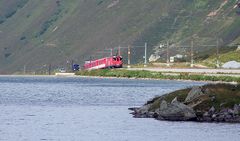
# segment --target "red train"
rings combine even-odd
[[[107,57],[91,61],[86,61],[84,65],[84,69],[87,70],[101,69],[110,68],[121,68],[123,64],[122,57],[120,56],[113,56],[111,57]]]

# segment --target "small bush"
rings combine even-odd
[[[26,39],[25,35],[24,37],[23,35],[20,39],[21,41]]]
[[[5,17],[6,19],[12,17],[17,11],[17,9],[13,9],[15,10],[9,11],[9,12],[5,14]]]
[[[4,23],[6,19],[5,18],[5,17],[0,16],[0,24]]]

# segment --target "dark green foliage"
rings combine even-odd
[[[240,33],[240,27],[239,29],[240,22],[240,18],[236,18],[238,19],[235,19],[234,23],[226,29],[223,31],[221,36],[223,36],[223,38],[224,42],[231,41],[232,41],[238,37],[239,37]]]
[[[7,58],[12,55],[11,54],[11,53],[6,53],[5,52],[4,57]]]
[[[203,86],[204,91],[205,90],[208,89],[209,93],[209,97],[214,97],[213,103],[212,101],[209,105],[209,106],[213,106],[218,110],[222,109],[223,108],[234,108],[232,107],[236,104],[240,104],[240,85],[224,84],[210,84]]]
[[[18,9],[19,8],[22,8],[26,5],[29,0],[20,0],[17,4]]]
[[[5,19],[6,21],[5,17],[0,16],[0,24],[4,23]]]
[[[97,0],[97,5],[101,5],[104,1],[105,0]]]
[[[17,13],[15,12],[19,11],[17,10],[23,8],[25,5],[29,0],[21,0],[17,1],[17,2],[16,6],[9,7],[4,16],[5,16],[6,19],[10,18],[15,14]]]
[[[26,38],[27,37],[23,36],[19,39],[21,40],[25,40]]]
[[[5,17],[6,19],[12,17],[17,11],[17,9],[13,9],[13,10],[8,12],[8,13],[5,14]]]
[[[37,38],[44,34],[49,28],[51,26],[58,20],[61,15],[61,11],[62,12],[64,7],[63,7],[60,2],[61,1],[57,2],[57,8],[54,14],[51,16],[50,17],[48,20],[43,23],[40,30],[35,36]]]

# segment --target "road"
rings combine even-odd
[[[128,70],[145,70],[150,71],[163,72],[180,73],[193,73],[210,74],[236,74],[240,75],[240,69],[197,69],[199,68],[194,69],[184,68],[186,69],[170,68],[128,68]]]

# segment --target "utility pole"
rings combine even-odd
[[[219,68],[220,67],[219,60],[219,41],[217,37],[217,39],[216,52],[216,67]]]
[[[128,68],[132,67],[130,65],[130,61],[131,57],[130,59],[131,55],[130,57],[131,53],[131,50],[129,45],[128,48]]]
[[[26,65],[24,65],[23,72],[24,75],[26,75]]]
[[[51,64],[49,64],[48,71],[48,75],[51,75]]]
[[[74,61],[72,58],[71,63],[71,72],[74,72],[74,67],[73,69]]]
[[[147,67],[147,43],[145,43],[145,53],[144,57],[145,59],[144,63],[144,67]]]
[[[111,58],[113,55],[113,49],[112,48],[110,49],[111,53]]]
[[[191,63],[190,67],[193,67],[194,66],[194,62],[193,57],[194,56],[193,51],[193,47],[194,43],[192,38],[191,43]]]
[[[121,56],[121,48],[119,44],[118,51],[118,55]]]
[[[167,67],[169,67],[170,66],[169,61],[169,41],[167,41],[167,59],[166,57]]]
[[[113,55],[113,48],[109,48],[104,50],[110,52],[110,57],[114,56]]]

